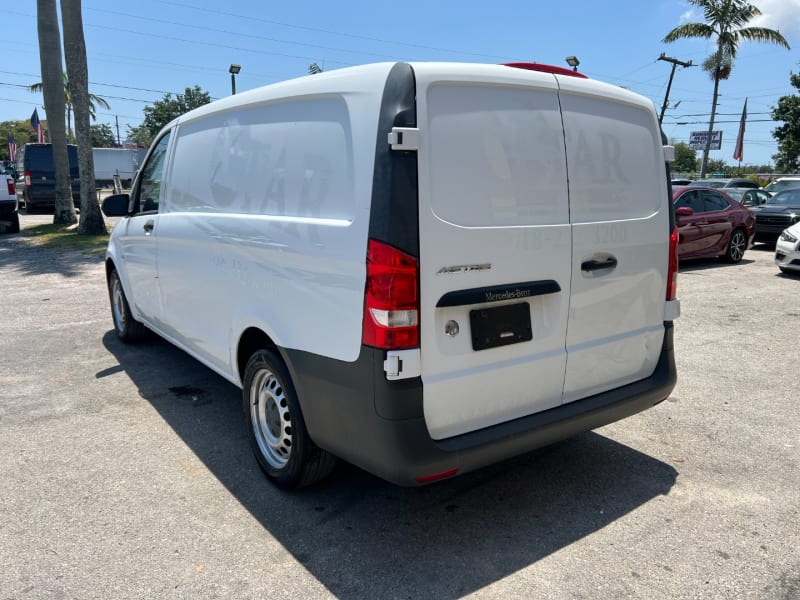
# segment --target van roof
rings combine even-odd
[[[328,93],[363,94],[374,94],[379,102],[390,70],[398,63],[386,62],[349,67],[296,78],[238,93],[195,109],[177,118],[167,126],[190,121],[207,115],[255,104],[266,103],[291,97],[297,98],[316,96]],[[559,88],[568,92],[587,94],[647,108],[653,107],[651,100],[618,86],[590,79],[536,70],[524,69],[502,64],[463,63],[451,62],[410,62],[409,65],[418,73],[424,72],[429,76],[437,76],[454,81],[473,82],[490,81],[511,84],[528,84],[538,80],[550,88],[556,80]]]

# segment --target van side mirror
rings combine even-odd
[[[128,208],[130,200],[130,196],[127,194],[118,194],[109,196],[104,199],[101,207],[104,214],[110,217],[120,217],[128,215]]]
[[[680,217],[685,217],[693,215],[694,213],[693,209],[690,207],[681,207],[676,209],[676,215]]]

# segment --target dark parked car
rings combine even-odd
[[[679,259],[685,259],[720,256],[727,262],[735,263],[741,260],[746,249],[751,246],[754,234],[754,217],[752,213],[720,190],[690,186],[673,188],[673,196],[679,236],[678,249]]]
[[[775,243],[783,230],[800,221],[800,189],[790,189],[778,193],[771,197],[768,203],[762,205],[756,213],[756,223],[755,242]]]
[[[760,206],[768,202],[772,195],[768,192],[761,189],[737,188],[725,188],[724,192],[744,206],[747,207],[755,207]]]
[[[23,178],[22,193],[25,207],[29,214],[40,210],[53,209],[55,205],[55,170],[51,144],[32,144],[28,143],[21,147],[17,152],[18,176]],[[80,183],[77,150],[75,145],[67,145],[73,201],[76,207],[80,205]]]
[[[745,178],[716,178],[712,179],[706,179],[694,181],[689,185],[694,186],[716,188],[735,188],[742,187],[756,189],[760,187],[755,181]]]

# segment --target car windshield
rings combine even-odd
[[[699,181],[694,181],[689,184],[691,186],[698,186],[716,188],[721,188],[725,186],[726,180],[697,180]]]
[[[741,202],[745,192],[744,190],[729,189],[725,189],[726,193],[733,198],[738,201]]]
[[[795,206],[800,207],[800,188],[795,190],[790,190],[777,193],[768,200],[767,204],[771,205],[790,206]]]
[[[773,193],[791,189],[800,189],[800,179],[795,180],[791,180],[777,181],[771,183],[765,187],[765,190]]]

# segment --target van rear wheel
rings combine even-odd
[[[243,405],[250,443],[260,467],[275,484],[284,489],[291,490],[309,485],[327,476],[335,465],[335,457],[316,446],[308,436],[295,390],[287,369],[277,354],[269,350],[259,350],[248,360],[243,385]]]

